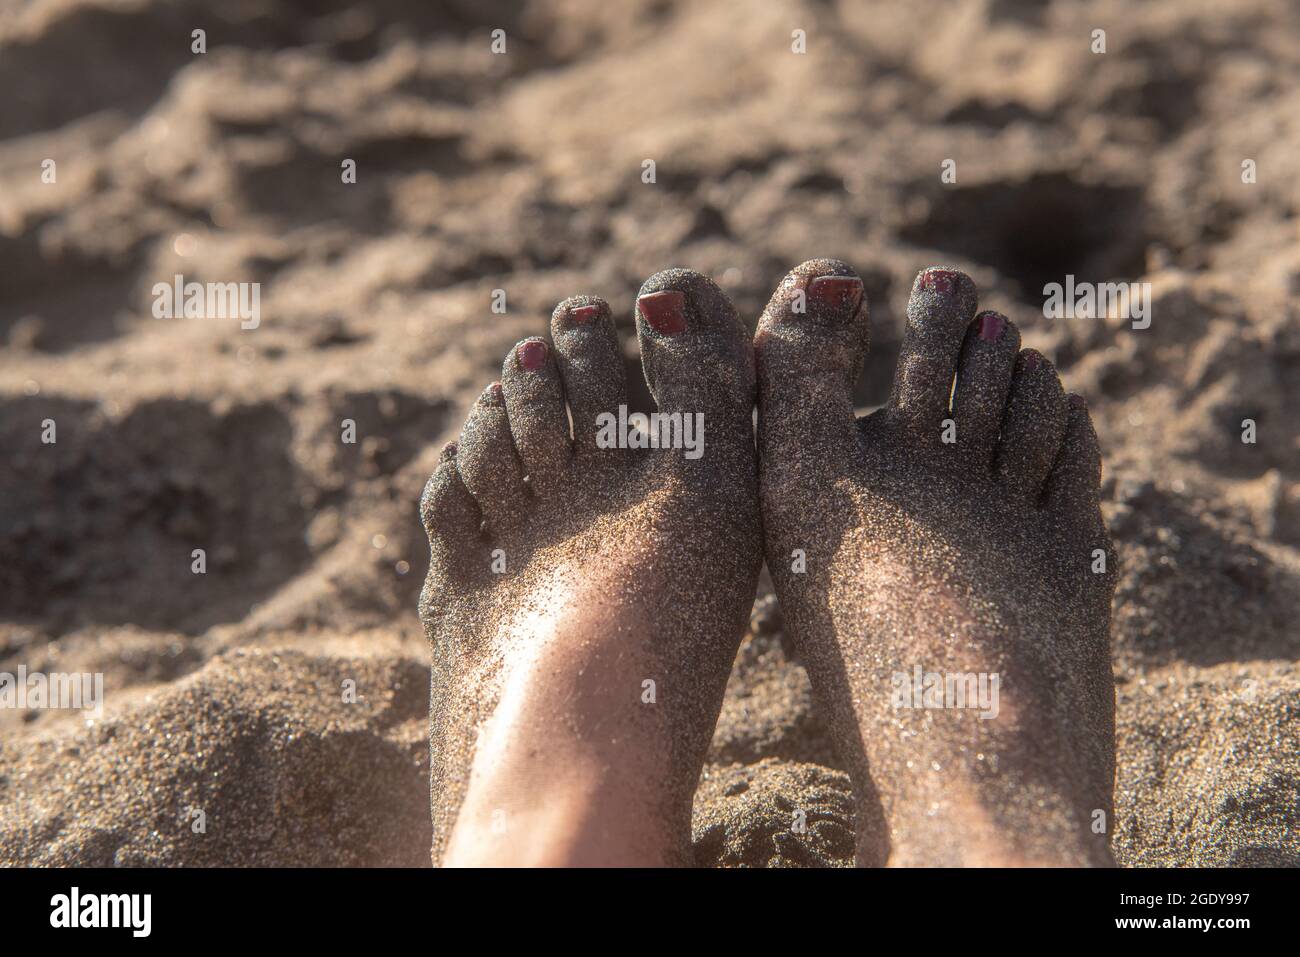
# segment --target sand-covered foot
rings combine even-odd
[[[750,336],[726,296],[705,276],[673,269],[649,279],[640,292],[636,320],[644,371],[662,417],[641,433],[629,424],[622,357],[607,304],[595,298],[567,299],[552,315],[552,345],[538,338],[519,343],[505,359],[501,381],[488,387],[471,411],[459,441],[445,450],[421,502],[431,546],[431,566],[420,603],[434,655],[432,691],[432,793],[435,860],[447,864],[687,864],[692,797],[718,715],[728,674],[751,607],[762,553],[752,421],[754,374]]]
[[[1020,349],[1017,328],[995,312],[976,315],[976,289],[968,276],[948,269],[926,269],[915,282],[892,396],[886,406],[856,422],[851,392],[867,349],[868,319],[861,284],[847,265],[822,259],[799,266],[775,293],[756,334],[762,504],[767,558],[787,621],[851,770],[859,800],[859,862],[906,864],[1108,864],[1114,770],[1114,694],[1109,652],[1109,613],[1114,584],[1113,557],[1098,506],[1100,452],[1084,401],[1064,394],[1052,365],[1036,352]]]

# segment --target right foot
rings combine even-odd
[[[1099,510],[1100,456],[1083,400],[1064,394],[1052,365],[1034,351],[1019,351],[1019,332],[994,312],[976,316],[975,284],[961,272],[929,268],[916,279],[891,400],[877,412],[855,422],[852,390],[867,349],[867,311],[857,275],[840,261],[816,260],[796,268],[776,292],[754,338],[759,381],[760,489],[767,557],[783,612],[821,703],[828,711],[858,796],[859,862],[902,864],[1108,864],[1114,773],[1114,693],[1109,651],[1109,613],[1115,578],[1111,548]],[[922,673],[999,675],[998,713],[905,706],[917,667]]]
[[[607,304],[588,297],[566,300],[552,316],[553,348],[541,339],[524,340],[506,357],[501,382],[490,386],[472,410],[458,443],[446,449],[421,502],[432,555],[420,609],[434,652],[431,747],[435,861],[447,864],[687,864],[692,800],[734,658],[750,613],[761,556],[752,416],[754,379],[750,334],[723,293],[707,278],[685,270],[669,270],[647,281],[638,300],[637,326],[646,378],[661,412],[703,417],[702,448],[605,448],[597,440],[597,417],[627,405],[622,354]]]

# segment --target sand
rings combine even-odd
[[[514,341],[544,332],[555,303],[577,293],[606,298],[630,342],[633,297],[649,274],[679,264],[713,275],[752,323],[786,269],[817,255],[844,259],[865,278],[874,339],[856,398],[864,411],[886,400],[911,278],[928,263],[956,264],[1089,403],[1106,457],[1102,508],[1122,562],[1112,630],[1118,694],[1115,854],[1122,865],[1300,863],[1300,637],[1300,448],[1291,414],[1299,405],[1300,15],[1287,4],[920,2],[904,4],[599,3],[404,5],[307,18],[250,5],[215,14],[205,3],[46,1],[0,12],[0,449],[0,670],[103,671],[108,704],[92,728],[77,713],[0,711],[0,863],[428,864],[427,653],[415,611],[427,553],[415,503],[439,453]],[[765,585],[738,659],[695,805],[696,859],[707,866],[849,864],[854,850],[851,793]],[[1040,287],[1065,275],[1151,282],[1153,324],[1042,318]],[[261,323],[153,318],[151,287],[180,273],[196,281],[261,281]],[[784,827],[793,806],[814,808],[804,835]],[[190,31],[208,30],[208,54],[190,53]],[[489,32],[508,33],[508,54],[492,56]],[[808,53],[790,53],[791,30],[807,30]],[[207,550],[207,575],[191,574],[192,549]],[[342,159],[357,160],[357,183],[340,183]],[[40,443],[45,418],[57,421],[57,445]],[[1107,29],[1107,53],[1088,50],[1096,28]],[[1255,444],[1240,442],[1243,418],[1258,424]],[[939,181],[946,158],[957,160],[957,183]],[[1257,183],[1241,183],[1243,159],[1256,161]],[[57,160],[57,182],[40,182],[46,158]],[[340,442],[344,419],[356,422],[357,443]],[[507,312],[492,312],[494,289],[506,290]]]

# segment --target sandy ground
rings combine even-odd
[[[877,330],[858,396],[865,409],[885,397],[910,278],[927,263],[958,264],[1061,370],[1068,389],[1088,395],[1106,452],[1105,511],[1124,565],[1113,617],[1120,756],[1113,844],[1123,865],[1300,864],[1300,371],[1300,9],[1284,0],[765,2],[390,0],[311,16],[268,2],[9,0],[0,18],[0,670],[104,672],[108,707],[98,721],[73,712],[0,710],[0,864],[428,864],[427,655],[414,610],[426,559],[415,503],[438,450],[515,340],[543,332],[553,303],[579,291],[607,297],[626,325],[639,282],[658,269],[681,264],[712,274],[752,320],[787,267],[817,255],[848,259],[866,279]],[[780,610],[765,585],[736,665],[695,810],[698,860],[718,866],[844,865],[852,859],[852,801],[801,668],[784,647]],[[1153,324],[1043,318],[1040,287],[1065,276],[1151,282]],[[154,318],[152,287],[180,273],[192,281],[261,282],[261,321]],[[190,52],[193,29],[207,30],[207,54]],[[790,830],[792,808],[807,810],[806,834]],[[506,289],[508,312],[491,312],[492,290]],[[191,572],[193,549],[206,550],[206,575]],[[506,30],[507,53],[489,50],[495,28]],[[1242,419],[1255,420],[1258,441],[1242,443]],[[806,30],[807,53],[792,52],[792,30]],[[356,184],[340,182],[347,158],[357,161]],[[956,183],[940,181],[944,160],[956,160]],[[56,422],[57,443],[41,443],[44,420]]]

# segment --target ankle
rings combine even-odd
[[[889,866],[1033,867],[1072,866],[1114,866],[1105,834],[1093,833],[1061,796],[1025,787],[1012,796],[950,787],[943,797],[931,796],[920,804],[895,802],[889,817],[891,837]]]
[[[472,787],[457,818],[443,866],[529,866],[552,867],[591,866],[660,866],[683,863],[689,855],[689,810],[678,828],[662,808],[648,806],[644,787],[636,787],[589,767],[569,768],[552,783],[533,781],[524,789],[511,786],[512,782],[482,781]]]

